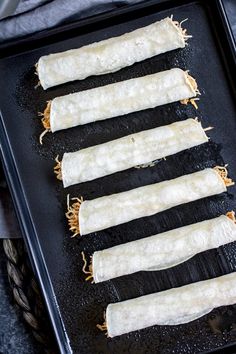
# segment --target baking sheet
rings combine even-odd
[[[62,352],[87,353],[183,353],[204,352],[236,341],[235,322],[236,306],[217,309],[200,319],[189,324],[171,327],[157,326],[109,340],[97,330],[96,324],[103,322],[103,311],[108,303],[118,301],[225,274],[236,270],[235,243],[196,256],[185,263],[165,271],[140,273],[116,279],[102,284],[92,285],[84,281],[80,253],[83,249],[88,256],[95,251],[213,217],[232,209],[236,210],[235,187],[230,188],[228,193],[174,208],[151,217],[141,219],[78,239],[71,239],[64,214],[66,207],[66,195],[79,196],[90,199],[173,178],[219,164],[229,163],[229,175],[236,181],[235,138],[236,125],[235,92],[228,73],[233,71],[233,63],[216,8],[216,3],[203,1],[187,1],[166,3],[153,5],[110,20],[113,26],[107,27],[102,23],[89,28],[74,29],[72,38],[61,39],[60,35],[51,40],[41,38],[37,43],[38,48],[33,49],[25,43],[26,52],[0,59],[0,84],[4,91],[0,96],[0,105],[2,116],[1,138],[3,160],[18,214],[28,245],[35,270],[39,278]],[[177,103],[75,128],[45,136],[43,146],[39,145],[38,138],[42,128],[36,112],[43,110],[46,101],[54,97],[168,69],[174,67],[186,68],[196,78],[202,95],[197,113],[192,106],[185,106]],[[40,88],[33,90],[38,80],[34,73],[34,64],[41,55],[77,47],[99,40],[105,39],[148,24],[172,14],[179,21],[190,18],[184,25],[193,36],[186,48],[155,57],[112,74],[87,79],[60,86],[44,91]],[[54,158],[66,151],[74,151],[126,135],[196,116],[203,122],[203,127],[214,126],[214,130],[209,132],[211,142],[172,156],[150,168],[142,169],[132,169],[65,189],[53,176]]]

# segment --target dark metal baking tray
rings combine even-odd
[[[168,270],[157,272],[143,272],[95,285],[84,282],[80,253],[83,249],[88,255],[97,250],[213,217],[232,209],[236,210],[235,187],[230,188],[228,193],[174,208],[154,216],[138,220],[77,239],[71,239],[64,214],[66,207],[66,195],[79,196],[89,199],[172,178],[218,164],[229,163],[230,176],[236,181],[235,136],[236,128],[235,85],[235,48],[221,1],[151,1],[64,27],[60,29],[47,31],[14,44],[2,47],[0,63],[1,153],[5,170],[23,233],[30,253],[32,264],[39,280],[59,345],[62,353],[144,353],[190,353],[205,352],[228,346],[236,342],[236,306],[219,308],[200,319],[185,325],[173,326],[157,326],[109,340],[97,330],[96,324],[102,322],[104,308],[110,303],[222,275],[236,270],[236,245],[232,244],[197,255],[185,263]],[[38,139],[42,129],[37,112],[43,110],[46,101],[57,96],[167,69],[173,67],[188,69],[197,80],[202,93],[197,114],[193,107],[177,103],[75,128],[45,136],[43,146],[39,146]],[[40,88],[34,89],[38,79],[34,74],[34,64],[41,55],[77,47],[140,27],[172,14],[176,20],[190,19],[184,25],[193,36],[186,48],[155,57],[112,74],[89,78],[53,88],[45,92]],[[204,126],[215,126],[209,133],[211,139],[208,143],[170,157],[151,168],[141,169],[132,169],[63,190],[62,186],[53,175],[54,157],[66,151],[72,151],[133,133],[197,115],[202,121]]]

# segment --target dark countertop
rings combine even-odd
[[[22,318],[19,310],[15,307],[10,288],[7,279],[6,260],[3,249],[2,242],[0,242],[0,354],[36,354],[41,352],[39,346],[34,339],[31,332],[25,325]],[[225,0],[225,3],[230,22],[233,29],[235,38],[236,38],[236,0]]]
[[[29,328],[28,329],[23,321],[20,310],[17,309],[14,303],[10,287],[7,279],[6,260],[5,254],[4,254],[2,242],[0,242],[0,354],[35,354],[40,353],[39,345],[36,342]]]
[[[26,326],[20,310],[16,307],[8,280],[6,264],[6,257],[3,248],[2,240],[0,238],[0,354],[36,354],[41,352],[38,344],[35,339],[34,339],[30,329]],[[2,202],[2,210],[9,211],[12,206],[8,199],[8,192],[2,171],[0,165],[0,198]],[[6,223],[12,223],[12,217],[15,217],[10,213],[4,214],[6,215],[0,214],[0,222],[1,230],[5,230],[3,223],[1,223],[1,218],[6,218]],[[8,230],[12,236],[17,229],[13,224]],[[7,203],[8,209],[4,208]],[[1,210],[1,203],[0,208]]]

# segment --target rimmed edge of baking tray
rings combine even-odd
[[[57,340],[59,348],[61,353],[70,353],[72,352],[60,313],[53,290],[49,275],[47,271],[42,253],[36,235],[36,231],[33,224],[24,195],[22,186],[18,175],[13,156],[3,122],[4,121],[0,120],[0,139],[1,143],[0,148],[0,155],[7,181],[9,186],[17,216],[29,252],[30,260],[41,287],[47,308]],[[112,11],[86,19],[41,32],[25,38],[0,45],[0,49],[4,51],[4,57],[14,54],[24,52],[30,47],[31,49],[39,46],[42,39],[47,39],[47,43],[52,43],[59,34],[63,34],[62,39],[77,35],[71,32],[76,28],[83,29],[87,32],[91,31],[92,27],[99,24],[101,29],[109,26],[114,18],[119,21],[122,17],[122,22],[125,22],[130,13],[136,14],[143,10],[148,9],[148,13],[152,8],[156,10],[156,5],[160,6],[158,10],[166,9],[187,4],[191,2],[190,0],[178,1],[174,4],[168,0],[151,0],[151,1],[134,5],[130,5],[120,9]],[[218,16],[218,21],[222,22],[220,26],[224,29],[224,33],[219,33],[216,27],[214,29],[217,33],[217,35],[223,37],[224,48],[226,51],[223,58],[228,64],[226,67],[236,63],[236,46],[231,29],[222,0],[214,0],[214,4],[217,10],[214,15]],[[228,78],[234,83],[233,78],[228,71]],[[212,6],[212,2],[207,4],[205,5]],[[234,343],[230,346],[226,348],[234,347]],[[142,17],[146,14],[142,12]],[[214,352],[214,350],[208,352]]]

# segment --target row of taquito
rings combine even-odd
[[[185,102],[199,94],[195,80],[186,72],[177,68],[166,71],[56,98],[49,102],[43,114],[42,122],[46,131],[55,131],[110,118],[182,100]],[[226,187],[232,185],[225,168],[217,167],[213,169],[208,169],[174,179],[89,201],[79,199],[68,206],[67,216],[70,228],[74,235],[94,232],[142,217],[149,216],[172,207],[226,191]],[[44,89],[74,80],[80,80],[92,75],[99,75],[119,70],[134,63],[171,50],[184,47],[188,36],[178,23],[169,17],[161,21],[123,35],[62,53],[58,53],[40,58],[37,67],[40,82]],[[188,259],[198,253],[234,241],[236,236],[235,220],[231,220],[233,213],[226,215],[114,247],[93,254],[88,273],[96,283],[139,271],[158,270],[173,266]],[[208,139],[200,123],[193,119],[188,120],[134,134],[100,145],[95,146],[73,153],[66,153],[55,169],[58,178],[62,179],[64,187],[78,183],[84,182],[156,160],[203,143]],[[118,303],[108,305],[106,312],[106,322],[101,328],[107,330],[110,337],[119,335],[156,324],[165,325],[184,323],[197,318],[210,311],[214,307],[235,303],[235,273],[226,276]]]
[[[63,129],[96,121],[110,118],[180,100],[186,100],[197,95],[198,91],[195,80],[184,71],[177,68],[158,73],[128,80],[56,98],[49,102],[43,114],[42,122],[46,132],[50,131],[54,132]],[[175,49],[185,47],[188,36],[179,23],[168,17],[150,25],[119,36],[74,49],[41,57],[36,65],[36,69],[40,83],[44,89],[60,84],[76,80],[81,80],[89,76],[114,72],[132,64]]]

